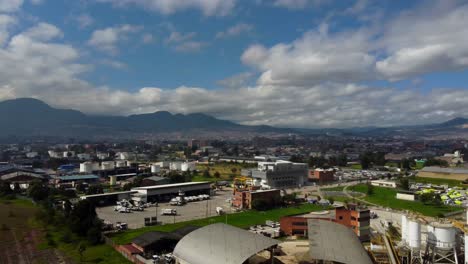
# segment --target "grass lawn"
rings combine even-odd
[[[384,165],[386,166],[393,167],[397,167],[398,168],[399,167],[398,163],[394,162],[388,162]]]
[[[421,177],[413,177],[409,180],[414,181],[420,183],[429,183],[439,185],[445,185],[445,184],[451,187],[455,186],[466,187],[468,186],[464,184],[463,185],[462,181],[455,180],[449,179],[428,178]]]
[[[214,177],[205,177],[202,175],[199,174],[192,177],[192,179],[193,182],[200,182],[204,181],[213,182],[221,180],[224,180],[222,179],[218,179]]]
[[[253,225],[264,224],[266,220],[278,221],[283,216],[307,213],[313,211],[319,211],[324,209],[322,206],[309,204],[304,204],[296,207],[280,208],[262,212],[254,211],[249,211],[238,213],[212,217],[208,218],[164,225],[147,227],[127,231],[113,235],[112,239],[118,244],[126,244],[131,242],[135,238],[140,235],[150,231],[164,231],[169,232],[188,225],[203,226],[215,223],[221,222],[225,223],[226,219],[228,224],[242,228],[246,228]]]
[[[363,198],[365,200],[376,204],[395,209],[403,210],[407,210],[417,212],[422,214],[428,216],[436,217],[442,214],[457,211],[464,210],[459,207],[447,206],[443,205],[439,206],[433,205],[426,205],[418,201],[408,201],[396,199],[397,190],[395,189],[374,186],[374,193]],[[358,185],[349,187],[348,190],[360,192],[367,193],[367,185],[363,184]]]
[[[354,164],[350,166],[352,167],[350,168],[354,169],[361,170],[362,168],[361,164]]]
[[[206,164],[198,164],[196,167],[197,170],[201,172],[199,174],[193,177],[192,181],[198,181],[198,179],[202,179],[206,181],[229,180],[233,177],[240,176],[241,174],[241,170],[245,168],[249,168],[256,167],[256,164],[252,164],[246,163],[247,164],[233,163],[224,162],[222,163],[217,163],[208,165]],[[202,176],[204,171],[208,169],[209,170],[211,177],[209,178]],[[220,178],[218,179],[213,176],[216,172],[220,172]]]

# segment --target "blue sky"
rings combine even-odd
[[[383,126],[437,122],[464,115],[468,109],[468,26],[468,1],[446,0],[435,1],[315,0],[93,0],[67,1],[36,0],[0,0],[0,100],[22,97],[38,98],[56,107],[77,109],[89,114],[123,115],[167,110],[176,113],[202,112],[245,124],[263,124],[294,127],[328,127]]]

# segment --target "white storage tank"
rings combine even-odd
[[[417,220],[413,219],[408,219],[407,224],[407,228],[408,232],[407,233],[407,237],[408,245],[412,248],[420,248],[421,246],[421,226],[419,222]]]
[[[406,242],[407,240],[407,219],[406,215],[402,215],[401,220],[401,238],[402,242]]]
[[[151,173],[159,173],[161,168],[160,167],[159,165],[153,164],[151,166]]]
[[[444,223],[434,222],[429,229],[429,232],[433,234],[429,235],[428,236],[428,242],[436,246],[437,248],[442,249],[451,249],[455,247],[456,245],[456,230],[451,223]]]
[[[116,161],[116,167],[119,168],[125,167],[127,166],[127,162],[124,160],[118,160],[120,161]]]
[[[85,173],[89,174],[92,173],[93,169],[93,163],[89,162],[83,162],[85,163],[81,163],[80,166],[79,172],[81,173]]]
[[[115,164],[114,161],[103,161],[101,164],[101,169],[104,170],[111,170],[115,168]]]
[[[181,170],[184,171],[194,171],[196,168],[196,164],[193,162],[185,162],[181,164]]]

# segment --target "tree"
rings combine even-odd
[[[407,170],[411,170],[411,161],[408,159],[403,159],[401,162],[402,166],[401,164],[402,169]]]
[[[360,162],[362,169],[366,170],[367,168],[368,170],[371,165],[372,161],[372,157],[370,152],[366,152],[366,153],[360,155]]]
[[[86,191],[87,196],[88,195],[95,194],[100,194],[104,193],[103,188],[101,185],[91,185],[91,187],[90,185]]]
[[[302,156],[298,155],[293,155],[291,156],[289,161],[293,162],[300,163],[304,162],[304,158]]]
[[[35,201],[42,201],[46,199],[48,197],[49,193],[49,188],[41,183],[42,182],[33,182],[29,187],[27,191],[27,195],[33,199]]]
[[[433,166],[448,167],[448,162],[444,160],[440,160],[432,158],[430,158],[425,162],[425,166]]]
[[[237,171],[237,168],[233,167],[232,169],[231,167],[231,171],[234,175]]]
[[[370,196],[374,194],[374,187],[369,181],[367,184],[367,195],[368,195]]]
[[[331,205],[333,205],[335,200],[334,199],[333,197],[329,197],[328,199]]]
[[[13,190],[11,188],[9,183],[5,181],[1,180],[0,181],[0,196],[3,196],[13,194]]]
[[[214,174],[215,179],[216,178],[220,178],[221,176],[221,175],[217,170]]]
[[[399,187],[404,190],[409,190],[410,188],[409,182],[408,178],[401,177],[399,180]]]

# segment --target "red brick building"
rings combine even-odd
[[[362,241],[370,241],[370,210],[366,208],[354,204],[350,204],[347,208],[343,206],[335,208],[335,210],[326,214],[313,213],[302,215],[282,217],[280,220],[280,227],[283,234],[290,235],[307,236],[307,232],[308,228],[307,223],[307,219],[319,219],[336,222],[346,226],[352,229],[360,239]]]
[[[317,169],[313,170],[309,170],[309,180],[314,181],[322,182],[326,182],[333,181],[334,179],[335,171],[332,169]]]
[[[266,206],[273,207],[279,204],[281,200],[280,190],[273,189],[271,190],[257,190],[253,191],[245,190],[240,190],[235,192],[232,199],[232,206],[243,209],[252,209],[252,205],[255,200],[263,200],[267,203]]]

